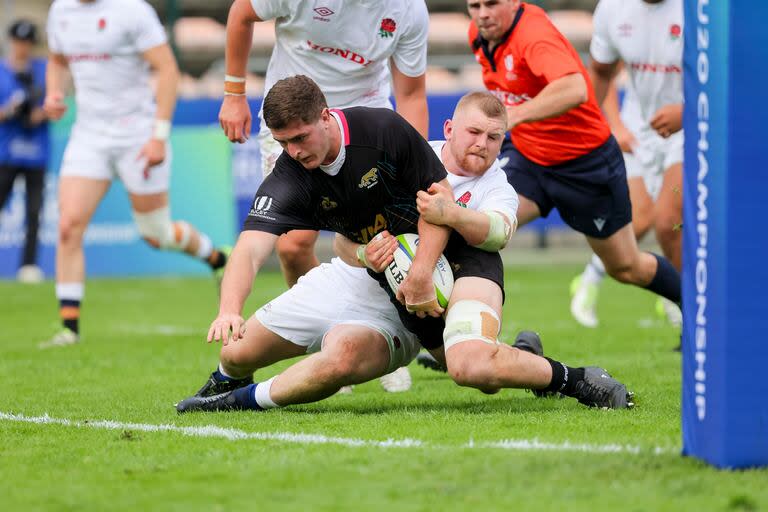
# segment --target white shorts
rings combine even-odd
[[[665,172],[672,166],[683,161],[683,143],[684,139],[683,132],[679,131],[666,139],[659,136],[654,132],[650,133],[638,139],[638,146],[633,153],[623,153],[628,179],[639,177],[643,178],[647,189],[652,198],[656,200],[661,189]]]
[[[263,177],[268,176],[273,170],[278,157],[283,153],[283,149],[280,144],[273,137],[270,130],[266,126],[264,122],[260,120],[260,129],[257,138],[259,144],[261,159],[261,168]]]
[[[145,160],[139,160],[138,156],[147,139],[139,142],[116,143],[75,128],[72,132],[64,153],[60,172],[60,176],[75,176],[110,181],[118,176],[129,193],[143,195],[165,192],[169,189],[171,169],[171,149],[169,144],[166,145],[166,159],[160,164],[150,168],[145,175]]]
[[[390,361],[387,373],[410,363],[416,356],[421,348],[416,337],[402,325],[395,308],[390,302],[387,294],[363,269],[347,265],[336,257],[329,263],[324,263],[302,276],[293,287],[257,310],[255,316],[266,328],[292,343],[307,348],[307,353],[320,352],[326,333],[333,327],[339,325],[361,325],[371,328],[384,336],[390,351]]]

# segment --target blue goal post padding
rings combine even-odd
[[[685,0],[685,114],[683,305],[684,309],[682,427],[684,455],[696,457],[721,468],[742,468],[768,465],[768,339],[768,303],[765,290],[768,283],[768,240],[761,217],[768,187],[768,172],[765,161],[768,109],[763,87],[768,77],[768,32],[764,23],[768,16],[768,3],[763,0]]]

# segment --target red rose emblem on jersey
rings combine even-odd
[[[106,21],[104,18],[100,18],[98,22],[98,28],[100,31],[105,29],[106,25]]]
[[[681,36],[682,30],[681,26],[678,24],[672,24],[670,28],[670,37],[674,40],[676,40]]]
[[[381,22],[381,27],[380,25],[379,33],[380,37],[385,38],[392,37],[392,36],[396,29],[396,23],[393,19],[389,18],[384,18]]]

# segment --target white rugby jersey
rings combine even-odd
[[[664,105],[683,103],[682,69],[683,42],[683,9],[682,0],[664,0],[656,5],[640,0],[600,0],[594,15],[594,32],[590,47],[592,58],[601,63],[610,63],[620,60],[624,61],[630,80],[622,118],[629,129],[636,133],[649,130],[648,123],[657,110]]]
[[[447,178],[452,188],[456,202],[470,209],[483,211],[492,210],[502,213],[511,221],[515,221],[519,203],[519,199],[515,190],[508,182],[506,174],[496,159],[492,166],[482,176],[459,176],[448,172]],[[429,143],[442,162],[442,150],[447,141],[429,141]]]
[[[276,19],[276,41],[266,74],[265,95],[277,80],[302,73],[313,79],[326,96],[329,106],[343,108],[352,106],[385,107],[391,108],[388,63],[390,56],[403,74],[413,77],[422,75],[426,69],[428,14],[424,0],[251,0],[255,12],[261,20]]]
[[[150,87],[150,71],[148,63],[141,57],[144,51],[166,43],[166,34],[154,10],[145,0],[95,0],[89,3],[76,0],[55,0],[50,8],[47,27],[50,52],[64,56],[68,62],[76,90],[77,128],[105,137],[149,136],[155,111],[153,92]]]

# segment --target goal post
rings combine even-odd
[[[768,465],[768,254],[768,230],[762,207],[768,205],[768,38],[768,2],[761,0],[685,0],[684,113],[685,139],[683,241],[683,297],[684,313],[682,381],[682,419],[683,453],[722,468],[742,468]]]

